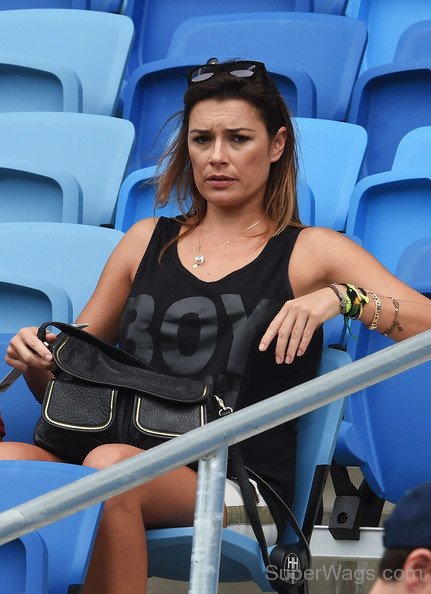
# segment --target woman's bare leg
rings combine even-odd
[[[193,521],[196,490],[197,473],[187,467],[182,467],[123,494],[106,501],[84,589],[84,594],[145,594],[147,579],[147,552],[145,527],[167,527],[192,525]],[[89,454],[84,462],[85,465],[101,469],[142,452],[143,451],[132,446],[113,444],[98,447]]]
[[[22,442],[0,442],[0,460],[23,460],[46,461],[54,461],[61,462],[61,459],[53,454],[37,446]]]

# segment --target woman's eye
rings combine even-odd
[[[239,143],[243,143],[247,141],[248,139],[248,137],[243,135],[234,135],[233,138],[234,142]]]
[[[209,136],[205,136],[203,135],[201,136],[197,136],[193,138],[193,142],[197,143],[198,144],[204,144],[210,141],[210,140]]]

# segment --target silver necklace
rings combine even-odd
[[[224,247],[236,238],[242,235],[256,226],[261,222],[258,220],[253,223],[240,232],[221,244],[210,253],[206,258],[201,252],[201,245],[200,245],[202,229],[200,230],[199,239],[199,244],[197,247],[198,255],[194,257],[195,262],[192,266],[193,269],[197,269],[197,268],[205,263],[208,258],[218,251]]]

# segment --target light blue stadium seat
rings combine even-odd
[[[363,20],[367,27],[368,33],[368,42],[362,66],[362,71],[391,62],[400,37],[409,26],[419,21],[431,19],[431,3],[421,0],[380,0],[349,0],[347,15]]]
[[[208,55],[198,55],[194,54],[179,58],[171,57],[142,65],[132,73],[123,93],[123,116],[134,124],[137,136],[130,163],[129,172],[137,169],[155,164],[162,153],[170,137],[174,133],[179,121],[177,117],[168,122],[171,116],[183,109],[183,96],[187,86],[186,73],[189,68],[207,61]],[[276,55],[266,63],[269,71],[277,83],[293,114],[299,114],[305,117],[315,116],[315,89],[310,77],[303,71],[286,63],[282,55]],[[257,60],[256,53],[249,54]]]
[[[390,170],[399,142],[410,130],[431,125],[431,118],[428,106],[431,89],[431,77],[429,68],[431,57],[431,20],[416,22],[403,32],[393,53],[386,64],[368,69],[359,76],[353,91],[349,121],[366,127],[369,137],[369,143],[360,177]],[[404,109],[408,103],[410,109]]]
[[[431,237],[429,236],[413,242],[405,248],[401,255],[397,266],[396,273],[397,277],[414,288],[418,291],[431,297],[431,283],[430,279],[431,263]]]
[[[176,0],[128,0],[126,5],[125,12],[134,22],[136,34],[128,65],[129,74],[144,63],[165,58],[173,32],[181,22],[191,17],[221,14],[232,12],[232,1],[224,0],[202,2],[201,0],[184,0],[180,3]],[[286,11],[297,10],[307,12],[313,3],[309,0],[235,0],[235,12],[278,11]]]
[[[360,466],[367,483],[380,498],[395,502],[410,488],[430,478],[431,468],[427,457],[421,457],[421,464],[417,464],[418,454],[429,450],[431,443],[428,427],[429,389],[431,378],[431,364],[427,362],[365,389],[347,398],[345,418],[342,422],[334,456],[337,463],[343,466]],[[395,270],[396,276],[420,292],[431,298],[431,236],[410,243],[402,252]],[[358,325],[355,332],[358,336],[355,359],[371,354],[392,344],[392,340]]]
[[[298,427],[298,445],[296,471],[296,486],[293,511],[307,539],[309,539],[316,520],[317,509],[323,490],[325,480],[332,456],[343,408],[343,401],[338,401],[301,417]],[[148,530],[147,535],[149,550],[149,575],[163,577],[170,579],[185,580],[189,579],[191,541],[193,529],[189,528]],[[221,568],[220,582],[237,582],[253,580],[264,591],[273,591],[267,579],[258,544],[255,540],[236,533],[228,529],[223,529]],[[324,349],[319,375],[350,363],[350,357],[344,352],[333,349]],[[291,544],[297,541],[288,527],[280,540],[284,544]],[[166,563],[168,557],[170,562]]]
[[[14,272],[19,270],[21,274],[35,277],[60,286],[67,294],[72,302],[73,312],[73,320],[77,317],[93,292],[103,268],[111,253],[123,235],[122,231],[85,225],[62,223],[0,223],[0,271]]]
[[[112,116],[116,111],[123,76],[133,37],[133,23],[127,16],[92,10],[83,10],[38,8],[0,11],[0,76],[3,99],[0,103],[0,108],[10,111],[19,110],[25,111],[52,110],[55,105],[60,109]],[[37,94],[34,108],[29,107],[33,93]],[[14,92],[17,96],[14,108]]]
[[[367,134],[362,127],[341,122],[311,118],[296,118],[297,130],[297,142],[300,170],[300,176],[308,185],[313,193],[315,200],[315,224],[342,231],[346,229],[346,220],[352,191],[355,186],[363,157],[367,144]]]
[[[5,392],[0,393],[0,413],[4,422],[6,434],[4,440],[9,441],[29,443],[33,443],[33,433],[35,425],[41,413],[41,406],[30,391],[23,377],[19,377]],[[0,332],[0,379],[6,377],[12,369],[4,360],[6,349],[17,328],[11,333]]]
[[[31,266],[27,266],[28,273],[17,272],[11,268],[0,270],[0,333],[7,332],[16,332],[21,326],[35,326],[47,320],[59,320],[72,322],[72,303],[70,298],[63,288],[50,280],[46,274],[40,278],[32,274]],[[4,256],[0,258],[4,267],[8,266]],[[27,240],[27,249],[29,244]]]
[[[313,12],[325,13],[329,14],[340,15],[344,15],[348,4],[348,0],[314,0],[313,7]]]
[[[23,536],[0,547],[0,583],[5,594],[17,592],[24,594],[48,594],[48,551],[44,540],[38,532],[33,532]]]
[[[430,479],[431,467],[428,457],[421,455],[431,448],[431,435],[429,431],[429,389],[431,377],[431,363],[425,363],[419,366],[369,387],[351,396],[348,404],[349,418],[342,423],[335,453],[335,460],[343,466],[348,465],[359,466],[368,484],[377,496],[385,500],[396,502],[407,490],[420,483]],[[357,359],[377,351],[390,345],[393,341],[377,333],[371,332],[365,327],[360,327],[356,351]],[[431,292],[431,286],[428,275],[428,292]]]
[[[69,173],[44,164],[4,158],[0,160],[0,222],[25,221],[41,221],[82,223],[82,190],[75,177]]]
[[[119,187],[124,176],[134,138],[134,127],[129,121],[118,118],[89,114],[50,112],[31,112],[27,113],[0,113],[0,167],[3,162],[8,163],[22,162],[32,166],[36,172],[56,174],[63,185],[73,189],[76,213],[76,183],[82,196],[82,222],[91,225],[110,224],[113,220]],[[0,198],[0,223],[2,209],[5,208],[6,220],[16,220],[32,196],[26,195],[20,196],[20,183],[16,183],[14,188],[18,190],[18,195],[9,195],[9,205],[5,206]],[[64,220],[58,202],[51,200],[49,205],[53,210],[47,220]],[[24,221],[30,211],[22,213]],[[40,216],[36,213],[36,220],[40,220]]]
[[[430,169],[430,162],[429,155],[431,152],[431,126],[424,126],[415,129],[406,134],[401,140],[397,148],[392,167],[392,171],[418,172],[420,171],[429,173]]]
[[[156,167],[152,166],[134,171],[125,178],[120,189],[116,214],[115,228],[125,232],[136,222],[141,219],[156,216],[176,216],[181,213],[175,201],[169,202],[164,206],[155,209],[155,201]],[[314,225],[315,217],[315,200],[312,192],[306,183],[299,181],[298,186],[298,200],[301,219],[305,224]],[[185,212],[187,212],[187,204],[185,204]]]
[[[431,188],[431,178],[427,175],[391,171],[384,173],[376,174],[362,179],[356,186],[352,194],[351,202],[347,220],[346,233],[360,237],[364,248],[370,252],[385,266],[394,274],[401,253],[409,244],[418,239],[430,236],[431,206],[430,196]]]
[[[224,59],[235,57],[252,57],[257,60],[270,63],[275,56],[285,61],[288,65],[304,71],[311,78],[316,90],[316,117],[344,121],[354,85],[357,78],[367,38],[366,28],[362,21],[334,15],[312,13],[274,12],[238,13],[201,17],[185,20],[174,32],[168,53],[169,58],[178,58],[196,54],[199,47],[199,53]]]
[[[0,7],[1,10],[30,9],[50,8],[71,9],[80,9],[84,10],[90,8],[90,0],[2,0]],[[94,2],[97,0],[91,0]]]
[[[39,589],[32,585],[33,579],[36,584],[41,581],[44,573],[44,563],[37,567],[34,561],[35,553],[43,561],[43,553],[40,546],[31,551],[33,558],[28,557],[21,566],[26,590],[18,590],[27,594],[66,594],[79,591],[78,586],[83,584],[88,566],[102,506],[98,504],[39,529],[36,533],[46,545],[48,567],[47,590]],[[92,474],[96,470],[75,465],[50,462],[20,461],[0,461],[0,472],[3,487],[0,493],[0,511],[5,510],[85,476]],[[7,562],[7,556],[0,554],[0,564]],[[17,590],[5,590],[2,581],[2,591],[6,594],[11,594]],[[13,563],[16,558],[9,547]],[[0,575],[5,572],[4,564],[0,569]],[[22,556],[22,552],[18,550],[16,554]],[[33,542],[38,539],[33,537]]]

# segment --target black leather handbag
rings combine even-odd
[[[34,439],[36,444],[68,460],[80,463],[91,449],[105,443],[125,443],[146,449],[203,425],[209,420],[218,416],[218,411],[223,409],[223,401],[213,394],[211,385],[201,381],[169,376],[158,372],[130,354],[71,325],[59,322],[46,322],[39,327],[38,336],[52,351],[54,380],[49,381],[42,404],[42,415],[35,428]],[[46,330],[50,325],[62,331],[52,345],[45,342]]]

